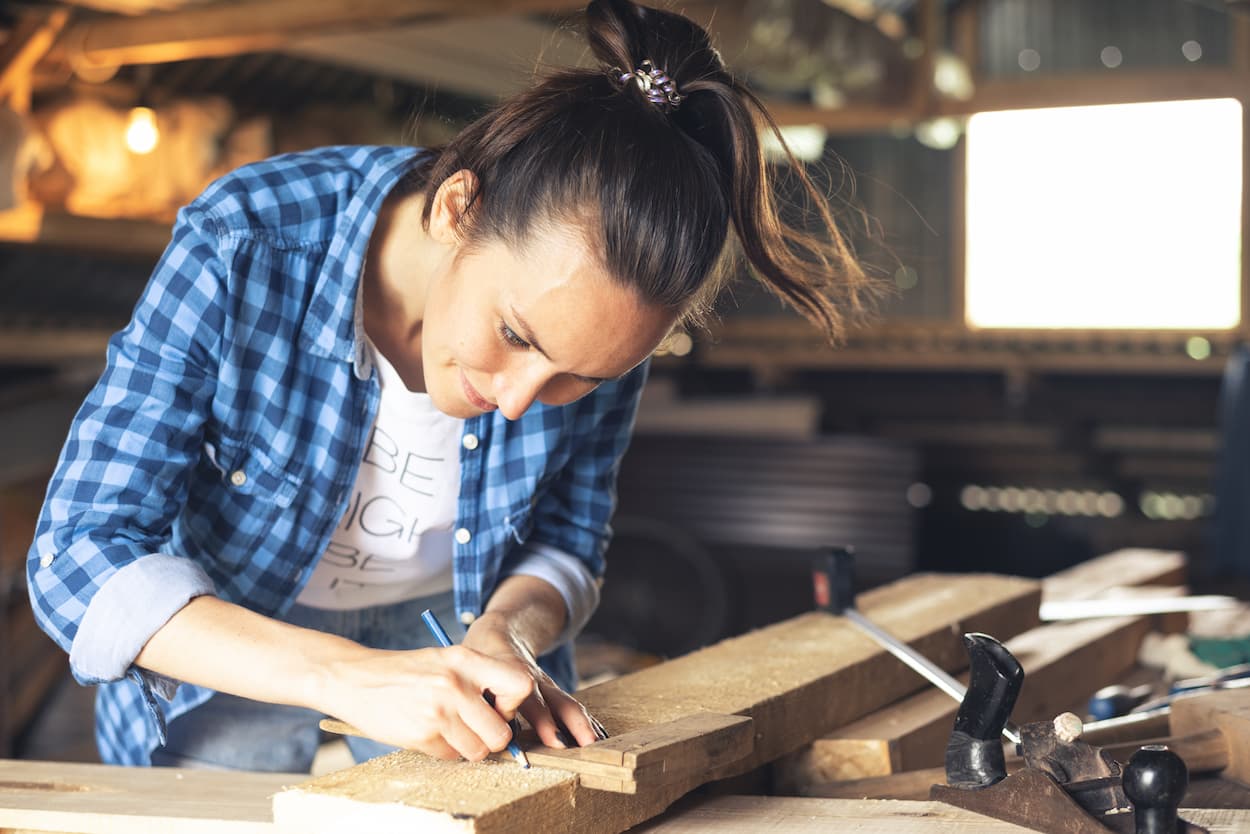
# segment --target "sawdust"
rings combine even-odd
[[[539,790],[576,780],[569,772],[548,768],[522,768],[514,762],[489,759],[479,762],[437,760],[414,751],[398,751],[356,767],[323,776],[299,786],[301,790],[329,791],[361,801],[379,801],[394,802],[444,813],[477,815],[516,798],[527,796]]]

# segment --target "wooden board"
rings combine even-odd
[[[688,776],[690,772],[728,765],[750,755],[754,744],[753,722],[749,717],[698,713],[674,721],[625,733],[589,747],[560,749],[540,745],[532,729],[518,737],[531,765],[555,768],[577,774],[585,787],[624,793],[637,793],[639,789],[655,788]],[[356,727],[334,719],[320,721],[320,729],[339,734],[364,736]],[[501,761],[511,760],[511,753],[494,754]]]
[[[628,795],[590,789],[569,772],[536,767],[524,772],[513,764],[492,760],[476,764],[438,762],[415,753],[401,751],[281,792],[274,798],[274,818],[284,830],[313,834],[346,830],[449,832],[507,832],[554,829],[593,834],[622,831],[659,813],[696,785],[749,771],[924,685],[922,680],[843,619],[814,612],[747,634],[677,659],[582,691],[578,696],[614,736],[706,712],[750,717],[755,724],[753,754],[735,763],[698,772],[655,789]],[[1011,635],[1035,626],[1040,587],[1027,579],[981,575],[916,575],[859,596],[860,609],[945,668],[957,668],[965,658],[960,634],[969,629]]]
[[[637,834],[789,834],[828,834],[832,832],[854,832],[858,834],[942,834],[953,831],[981,834],[1022,834],[1031,830],[940,803],[928,801],[876,801],[744,796],[724,796],[684,807],[636,829]],[[1208,827],[1213,834],[1228,834],[1250,830],[1250,810],[1189,809],[1182,812],[1185,818]]]
[[[1212,692],[1180,698],[1173,701],[1171,712],[1171,732],[1176,735],[1198,733],[1215,726],[1223,734],[1228,750],[1229,764],[1221,776],[1250,787],[1250,689],[1243,688]]]
[[[755,734],[752,719],[741,716],[727,716],[714,713],[698,713],[670,722],[629,732],[588,747],[562,750],[544,747],[527,748],[527,755],[532,765],[556,768],[578,774],[582,787],[626,793],[659,788],[669,783],[686,780],[692,774],[726,766],[750,756],[754,747]]]
[[[304,774],[272,774],[185,770],[165,768],[138,769],[92,764],[0,760],[0,833],[16,830],[70,832],[77,834],[274,834],[270,796],[283,788],[306,778]]]
[[[943,692],[931,688],[875,712],[820,739],[777,763],[778,793],[810,796],[812,787],[835,781],[859,779],[941,765],[959,704]],[[1141,642],[1149,627],[1149,617],[1099,619],[1044,625],[1005,642],[1026,670],[1025,682],[1011,718],[1018,724],[1052,718],[1102,687],[1118,681],[1134,665]]]
[[[1187,560],[1182,552],[1134,548],[1121,550],[1092,559],[1046,577],[1042,582],[1043,601],[1089,599],[1115,587],[1153,585],[1170,586],[1184,585],[1187,573]]]

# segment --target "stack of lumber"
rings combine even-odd
[[[527,749],[534,767],[525,771],[505,756],[478,763],[436,761],[413,752],[399,752],[317,778],[276,774],[204,774],[107,768],[0,762],[0,831],[15,829],[107,834],[130,831],[318,834],[348,830],[474,834],[526,831],[613,833],[633,829],[656,832],[857,830],[865,832],[1020,831],[1024,829],[927,801],[927,785],[942,778],[921,771],[925,792],[904,801],[867,800],[851,794],[836,798],[758,797],[681,798],[703,783],[761,772],[781,758],[794,762],[826,741],[864,740],[847,734],[889,710],[905,710],[908,733],[876,734],[877,757],[891,763],[916,761],[914,739],[938,736],[935,713],[952,718],[954,704],[930,704],[926,683],[841,618],[813,612],[581,691],[579,697],[613,735],[608,741],[577,750]],[[1115,555],[1041,582],[992,575],[916,575],[859,596],[862,613],[955,673],[966,663],[961,634],[980,630],[1011,641],[1046,692],[1022,697],[1027,710],[1048,717],[1071,702],[1073,678],[1092,687],[1091,668],[1127,669],[1147,623],[1136,617],[1063,627],[1041,626],[1036,615],[1042,594],[1072,598],[1129,581],[1172,584],[1180,580],[1185,562],[1177,555],[1137,551]],[[1250,811],[1196,811],[1187,816],[1218,831],[1247,830]],[[1205,713],[1200,725],[1250,726],[1250,707],[1239,703]],[[1066,653],[1079,657],[1080,672],[1063,671]]]
[[[12,755],[13,741],[31,721],[51,690],[66,675],[68,666],[65,655],[36,625],[25,590],[25,558],[34,534],[35,523],[43,493],[43,484],[29,483],[0,488],[0,649],[0,756]]]
[[[868,778],[941,765],[958,704],[938,690],[932,688],[870,714],[820,738],[775,765],[776,792],[785,794],[822,796],[830,783]],[[1004,641],[1025,669],[1026,681],[1012,715],[1016,724],[1049,719],[1066,710],[1081,712],[1089,697],[1100,688],[1120,682],[1135,665],[1142,639],[1157,622],[1145,616],[1094,619],[1042,625]],[[1042,580],[1043,601],[1080,599],[1120,593],[1124,587],[1172,589],[1184,582],[1186,562],[1182,553],[1146,550],[1122,550],[1059,573]]]

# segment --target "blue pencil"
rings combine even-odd
[[[438,619],[429,608],[422,612],[421,616],[431,633],[441,646],[445,648],[453,645],[452,641]],[[514,718],[509,724],[513,734],[513,738],[507,746],[508,751],[523,768],[529,768],[530,764],[526,755],[514,739],[519,732],[519,724]],[[494,705],[489,697],[483,696],[493,708]]]

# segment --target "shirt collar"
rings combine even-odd
[[[363,379],[371,376],[371,364],[364,332],[361,276],[369,241],[384,200],[412,166],[412,162],[422,149],[410,147],[360,148],[349,160],[362,174],[360,183],[340,216],[326,259],[317,278],[311,303],[300,334],[300,347],[315,353],[354,363],[357,377]]]

